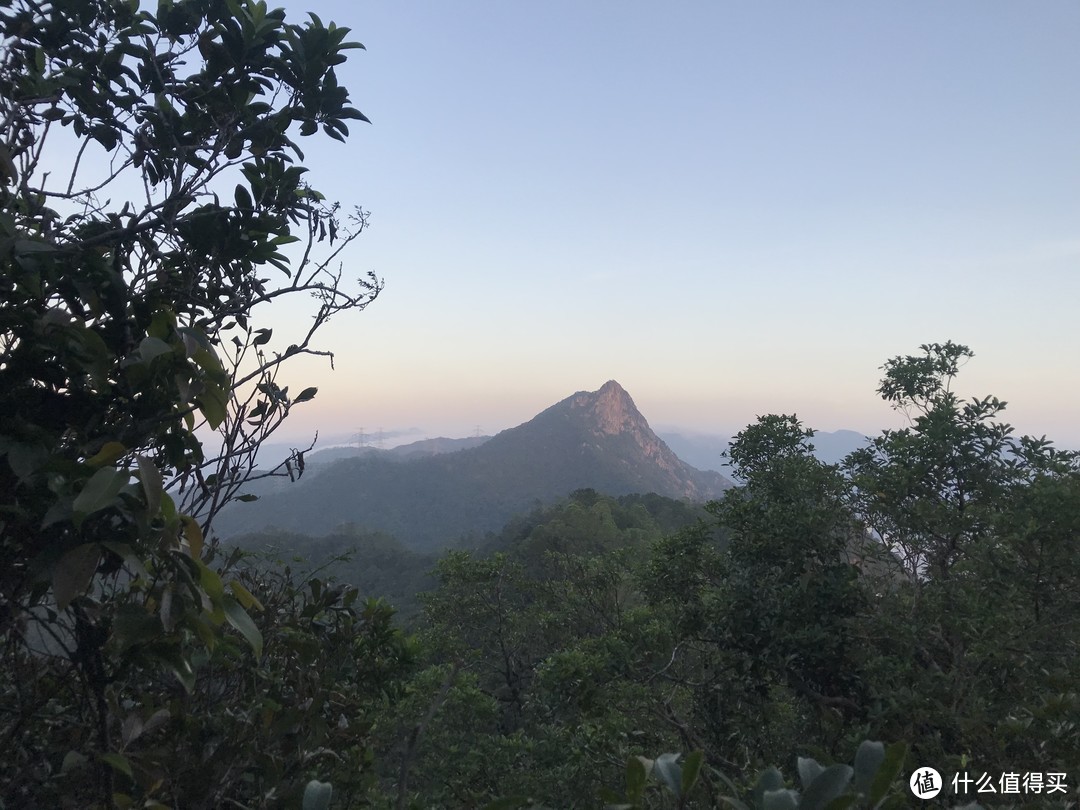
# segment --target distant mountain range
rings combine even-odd
[[[401,460],[432,456],[477,447],[493,437],[487,436],[477,436],[457,439],[440,437],[421,440],[387,449],[365,446],[345,446],[331,447],[313,452],[306,456],[306,465],[330,463],[341,459],[368,456],[375,456],[392,460]]]
[[[307,464],[323,464],[342,459],[371,455],[397,460],[447,453],[479,446],[493,437],[487,436],[475,436],[456,439],[442,437],[421,440],[387,449],[366,446],[346,445],[331,447],[313,452],[307,456]],[[657,436],[682,460],[691,466],[704,471],[710,470],[723,473],[727,470],[723,455],[730,445],[731,437],[725,435],[672,430],[656,432]],[[810,440],[814,447],[814,455],[825,463],[836,464],[855,449],[865,446],[868,437],[855,431],[841,430],[832,432],[820,431]],[[288,447],[283,445],[279,455],[283,458],[288,454]]]
[[[587,487],[609,495],[651,492],[700,503],[720,496],[732,483],[718,472],[697,470],[682,460],[653,432],[627,392],[613,380],[594,392],[579,392],[550,407],[526,423],[488,439],[430,440],[387,451],[365,448],[333,448],[311,455],[306,475],[295,484],[271,483],[253,491],[263,497],[251,504],[235,504],[220,514],[214,528],[224,536],[273,527],[320,535],[345,524],[392,533],[413,549],[432,549],[447,545],[464,535],[497,530],[513,515]]]

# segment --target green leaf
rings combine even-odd
[[[204,543],[204,537],[200,526],[196,520],[189,515],[184,514],[179,517],[183,525],[183,533],[188,545],[190,557],[195,560],[200,560]]]
[[[149,336],[141,340],[137,352],[140,361],[147,364],[151,363],[157,357],[173,352],[173,347],[164,341],[155,337]]]
[[[223,367],[220,360],[208,343],[207,345],[199,345],[191,355],[196,364],[206,372],[207,376],[212,379],[220,381],[227,378]]]
[[[825,810],[826,806],[844,792],[851,780],[853,772],[852,768],[845,764],[835,764],[823,770],[803,792],[800,806],[801,810]]]
[[[304,791],[302,805],[302,810],[327,810],[330,806],[332,795],[332,787],[331,783],[326,783],[316,780],[312,780],[307,783]]]
[[[245,609],[249,609],[254,608],[260,611],[264,610],[263,606],[259,600],[255,597],[241,584],[234,580],[229,583],[230,590],[232,590],[237,599]]]
[[[230,597],[226,597],[223,606],[227,620],[235,629],[239,631],[252,648],[256,658],[261,658],[263,645],[262,635],[248,613],[244,609],[236,600]]]
[[[200,560],[195,560],[195,564],[199,571],[200,585],[211,601],[214,606],[222,606],[225,599],[224,585],[218,573],[217,573]]]
[[[240,183],[235,187],[234,195],[234,199],[238,208],[249,210],[253,209],[254,205],[248,189]]]
[[[49,461],[49,451],[44,447],[19,443],[14,443],[7,450],[8,463],[20,481],[24,481]]]
[[[784,789],[784,780],[782,774],[774,767],[770,767],[760,773],[754,787],[751,792],[751,799],[752,803],[759,808],[763,806],[765,792],[778,791]]]
[[[151,459],[141,455],[137,459],[139,470],[139,478],[146,497],[148,509],[151,518],[155,517],[160,509],[161,499],[164,489],[161,472]]]
[[[105,467],[96,471],[87,482],[74,500],[72,507],[75,518],[77,524],[81,524],[82,520],[90,514],[113,505],[120,491],[127,483],[129,479],[129,474],[126,470],[109,467]]]
[[[804,790],[810,786],[813,782],[825,769],[813,758],[797,757],[797,769],[801,784]]]
[[[227,414],[228,391],[222,386],[207,380],[203,393],[197,400],[198,405],[210,428],[216,430],[225,419]]]
[[[76,750],[71,750],[66,753],[61,766],[61,774],[66,774],[72,771],[82,769],[88,760],[86,756]]]
[[[640,803],[644,793],[648,772],[645,764],[640,757],[630,757],[627,762],[626,771],[626,798],[635,804]]]
[[[87,459],[87,463],[92,466],[97,467],[108,464],[113,464],[121,458],[127,453],[127,449],[122,443],[115,441],[105,442],[100,451],[93,456]]]
[[[685,760],[682,768],[681,791],[681,796],[686,796],[692,789],[695,785],[699,777],[704,760],[704,755],[703,751],[700,750],[690,753]]]
[[[857,792],[864,795],[868,795],[875,775],[881,766],[885,758],[885,748],[882,742],[865,740],[860,745],[856,753],[854,763],[854,787]]]
[[[167,526],[175,526],[176,522],[179,518],[177,514],[175,503],[172,498],[168,493],[163,493],[161,501],[161,515]]]
[[[294,404],[309,401],[314,398],[318,390],[317,387],[307,387],[293,400]]]
[[[653,771],[657,778],[677,797],[681,797],[681,769],[677,762],[680,754],[676,753],[661,754],[655,761]]]
[[[124,774],[130,778],[134,778],[132,767],[128,759],[122,755],[117,753],[106,753],[100,755],[100,760],[114,769]]]
[[[101,549],[97,544],[91,543],[78,546],[64,554],[54,567],[52,579],[54,597],[60,611],[66,610],[74,598],[83,594],[87,589],[100,561]]]
[[[163,591],[161,595],[159,607],[159,614],[163,628],[168,633],[172,633],[176,624],[176,617],[174,616],[173,607],[175,596],[174,586],[170,583]]]
[[[165,340],[176,326],[176,320],[175,313],[171,310],[165,308],[154,313],[149,327],[147,330],[149,336]]]
[[[871,806],[877,806],[887,795],[893,783],[900,773],[907,755],[907,744],[902,742],[895,742],[886,749],[884,759],[872,782],[868,798]]]

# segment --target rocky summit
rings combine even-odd
[[[629,395],[617,381],[610,380],[597,391],[576,393],[541,413],[531,421],[498,435],[484,446],[490,452],[498,448],[500,455],[515,453],[527,454],[540,464],[568,464],[567,475],[577,475],[581,486],[587,486],[609,494],[625,494],[633,492],[653,492],[670,497],[702,502],[719,497],[732,483],[719,473],[698,470],[683,462],[654,432]]]

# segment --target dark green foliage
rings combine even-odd
[[[379,532],[367,531],[351,526],[344,526],[334,533],[321,537],[311,537],[288,531],[268,531],[236,537],[234,541],[239,547],[295,560],[294,567],[302,566],[309,570],[330,570],[338,581],[354,587],[365,597],[379,598],[394,606],[396,620],[408,626],[417,618],[421,608],[417,595],[434,587],[436,581],[431,573],[437,557],[411,551],[392,536]]]
[[[785,686],[812,704],[816,712],[860,714],[859,676],[854,663],[853,624],[864,610],[865,595],[851,561],[856,550],[868,542],[864,530],[847,503],[847,483],[837,468],[819,462],[811,453],[811,431],[804,430],[795,417],[766,416],[736,436],[730,454],[737,477],[746,483],[709,509],[729,533],[722,583],[712,607],[712,626],[704,628],[729,654],[736,653],[747,661],[745,673],[754,681],[767,682],[770,673],[780,674]]]
[[[1064,717],[1078,686],[1062,667],[1074,654],[1080,619],[1075,598],[1078,570],[1076,548],[1079,473],[1076,455],[1057,451],[1047,441],[1013,437],[1011,427],[995,420],[1005,406],[994,398],[961,401],[949,388],[959,360],[972,356],[968,348],[949,343],[923,346],[923,355],[889,362],[881,390],[884,397],[913,415],[911,428],[887,432],[847,462],[855,488],[855,502],[871,526],[897,550],[908,572],[904,587],[884,589],[866,631],[881,641],[869,662],[876,670],[882,697],[876,722],[883,732],[910,740],[925,761],[958,761],[965,755],[985,770],[1005,770],[1020,762],[1054,763],[1061,771],[1080,754],[1069,726],[1038,728],[1036,717]],[[1056,604],[1049,615],[1042,607]]]
[[[358,600],[357,591],[317,579],[296,579],[289,570],[242,560],[231,563],[233,590],[256,617],[252,626],[267,652],[255,659],[238,638],[208,636],[208,648],[190,657],[189,689],[180,688],[156,666],[133,665],[105,691],[116,733],[115,750],[98,757],[114,771],[116,803],[123,807],[129,800],[149,806],[220,807],[226,800],[250,806],[294,806],[311,778],[329,779],[346,802],[364,796],[374,782],[372,730],[385,706],[397,698],[413,657],[412,643],[392,626],[392,610],[382,602]],[[39,757],[26,764],[28,771],[10,780],[8,797],[17,807],[58,807],[65,801],[88,807],[95,805],[94,759],[81,750],[80,731],[85,710],[81,684],[67,676],[66,662],[25,653],[10,658],[19,689],[45,702],[49,710],[24,719],[26,737]],[[125,636],[115,627],[111,644],[135,644],[151,628],[134,613],[124,620]]]
[[[208,741],[183,723],[198,721],[194,707],[260,672],[249,657],[263,658],[268,634],[253,595],[215,553],[212,520],[251,474],[255,451],[295,406],[313,398],[314,387],[291,394],[276,378],[282,363],[299,354],[326,354],[311,343],[316,332],[334,313],[362,309],[380,290],[373,277],[348,290],[331,260],[364,226],[361,212],[349,223],[306,180],[299,140],[318,131],[340,140],[348,120],[364,120],[333,73],[351,48],[347,31],[313,17],[300,26],[253,0],[161,2],[154,13],[126,0],[13,0],[0,9],[0,370],[0,738],[4,746],[0,782],[11,807],[128,806],[137,799],[219,807],[229,792],[252,788],[223,760],[199,769]],[[255,316],[270,300],[315,295],[312,328],[294,344],[271,351],[272,329],[255,327]],[[265,790],[299,764],[252,765]],[[207,798],[177,799],[189,787],[175,778],[197,770]],[[303,472],[303,452],[298,450],[281,468],[291,476]],[[255,754],[253,742],[233,758],[237,768]],[[229,671],[227,688],[206,669]],[[214,722],[235,720],[218,705]],[[286,251],[297,242],[299,261]]]
[[[373,279],[347,294],[329,260],[354,236],[306,180],[300,140],[319,131],[339,140],[358,119],[333,71],[351,47],[346,30],[312,17],[302,26],[252,0],[162,1],[154,14],[121,0],[14,0],[0,14],[0,450],[0,806],[21,808],[416,807],[596,806],[602,793],[616,806],[796,808],[901,807],[907,768],[929,763],[944,773],[1074,772],[1079,759],[1080,461],[1044,440],[1013,436],[996,398],[962,400],[951,386],[970,349],[948,341],[886,363],[879,394],[911,418],[907,429],[886,431],[837,466],[813,458],[810,432],[793,416],[764,416],[737,436],[729,455],[741,485],[702,509],[638,491],[720,494],[721,481],[642,461],[668,456],[617,384],[573,397],[477,448],[422,461],[346,460],[305,478],[291,518],[317,526],[334,502],[387,503],[388,528],[429,549],[469,536],[474,551],[454,550],[437,561],[417,638],[402,633],[383,594],[405,601],[423,586],[430,561],[377,532],[333,525],[316,541],[278,532],[272,541],[307,558],[302,571],[220,552],[213,521],[253,475],[256,450],[292,409],[317,393],[278,384],[279,364],[312,348],[313,332],[334,313],[363,307],[379,290]],[[315,324],[301,342],[272,351],[273,329],[255,326],[254,309],[297,291],[316,294]],[[63,129],[81,145],[66,178],[51,177],[50,130]],[[294,451],[278,472],[303,478],[306,451]],[[798,781],[788,782],[772,762],[794,762]],[[319,567],[333,562],[365,595]],[[308,251],[325,240],[329,257],[317,263]],[[284,247],[307,239],[298,265]],[[205,449],[199,437],[217,431],[218,449]]]
[[[853,765],[841,764],[823,765],[808,757],[797,757],[798,788],[788,788],[781,773],[774,767],[762,771],[742,801],[736,796],[722,796],[722,804],[741,810],[778,810],[783,807],[798,810],[817,810],[849,808],[897,808],[909,806],[904,784],[897,784],[908,752],[903,742],[886,747],[881,742],[864,741],[858,746]],[[722,781],[730,788],[734,786],[732,782],[717,772]]]
[[[512,521],[493,545],[502,551],[489,559],[453,553],[436,568],[441,586],[426,600],[431,633],[424,644],[437,660],[456,661],[478,709],[467,732],[484,759],[466,772],[455,771],[436,755],[422,763],[438,807],[477,802],[491,790],[491,767],[499,773],[498,788],[508,807],[581,806],[602,792],[613,806],[907,807],[906,768],[933,763],[943,775],[1032,770],[1068,773],[1078,754],[1075,715],[1079,688],[1070,663],[1077,653],[1080,577],[1074,541],[1080,532],[1080,474],[1076,457],[1039,440],[1013,439],[993,399],[967,402],[948,393],[947,376],[968,350],[948,344],[925,347],[932,360],[901,358],[887,365],[882,391],[917,413],[909,430],[887,432],[840,466],[821,463],[811,453],[812,434],[792,416],[766,416],[737,436],[730,455],[743,486],[708,507],[708,518],[667,535],[634,518],[643,503],[579,491],[564,504]],[[654,750],[699,750],[705,762],[693,792],[673,792],[675,755],[642,761]],[[777,761],[797,762],[798,785],[787,784],[776,769],[749,776]],[[834,764],[868,736],[901,741],[890,747],[863,742],[852,765]],[[954,807],[971,801],[972,795],[947,797]],[[902,400],[908,388],[926,400]],[[642,779],[648,761],[657,780]],[[432,732],[447,734],[436,718]]]
[[[903,743],[886,748],[881,742],[865,741],[858,746],[853,767],[845,764],[822,765],[812,758],[800,756],[797,760],[799,788],[788,788],[780,771],[773,767],[763,770],[741,800],[735,784],[716,768],[706,767],[731,795],[718,795],[716,805],[744,810],[816,810],[852,808],[894,808],[906,806],[907,798],[897,783],[907,752]],[[696,750],[680,762],[681,754],[661,754],[654,760],[639,756],[627,760],[625,793],[621,796],[610,790],[601,791],[606,801],[605,810],[636,810],[663,805],[663,794],[672,796],[676,808],[689,807],[692,793],[703,773],[704,753]]]
[[[441,587],[424,598],[431,631],[422,637],[436,660],[459,661],[470,675],[469,689],[479,688],[489,701],[484,723],[471,725],[471,744],[485,754],[476,767],[486,766],[483,777],[475,771],[464,772],[435,756],[417,764],[423,780],[415,782],[418,796],[453,795],[466,804],[500,793],[531,795],[559,805],[571,805],[594,793],[604,777],[596,762],[623,762],[633,739],[645,743],[669,738],[650,731],[655,722],[646,715],[651,691],[633,675],[652,654],[648,648],[650,629],[637,626],[643,619],[631,575],[635,557],[647,554],[648,542],[660,535],[651,517],[638,501],[621,502],[592,491],[579,491],[566,502],[508,526],[502,542],[508,550],[483,559],[464,552],[450,552],[435,568]],[[437,716],[429,733],[437,736],[451,732]],[[489,793],[477,792],[475,785],[493,785]],[[461,806],[451,801],[439,806]]]

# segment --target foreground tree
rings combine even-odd
[[[313,342],[318,329],[336,313],[363,309],[380,290],[376,278],[345,285],[337,259],[366,223],[362,211],[346,217],[305,181],[300,140],[319,131],[343,141],[349,120],[363,120],[333,71],[352,47],[347,30],[312,17],[300,26],[255,0],[162,0],[155,14],[125,0],[15,0],[0,9],[0,514],[0,632],[4,645],[0,739],[6,752],[1,780],[18,806],[68,765],[85,757],[96,774],[95,802],[110,807],[131,767],[119,749],[133,740],[121,721],[124,684],[142,672],[171,671],[184,690],[196,688],[199,648],[213,648],[227,623],[261,655],[262,635],[248,612],[259,604],[243,584],[213,567],[212,518],[253,474],[257,448],[294,406],[315,396],[313,387],[294,394],[277,380],[281,363],[300,354],[328,354]],[[298,294],[314,299],[313,321],[286,346],[273,351],[273,332],[255,319],[273,301]],[[55,736],[34,734],[47,706],[54,726],[68,727],[67,751],[51,749]],[[298,451],[283,467],[291,475],[303,473],[303,454]],[[201,442],[213,430],[220,441]]]
[[[1080,735],[1069,718],[1080,705],[1080,684],[1068,662],[1075,658],[1080,630],[1080,564],[1075,545],[1080,527],[1080,458],[1042,439],[1015,435],[1011,426],[1000,420],[1006,405],[995,397],[963,399],[951,389],[962,364],[974,356],[968,347],[950,342],[920,346],[920,354],[894,358],[885,364],[879,394],[911,419],[908,428],[886,431],[846,460],[856,509],[904,563],[908,573],[903,587],[883,591],[867,632],[875,642],[872,664],[880,695],[878,729],[883,736],[908,739],[924,761],[975,761],[986,770],[1014,768],[1017,762],[1034,762],[1063,771],[1080,753]]]

